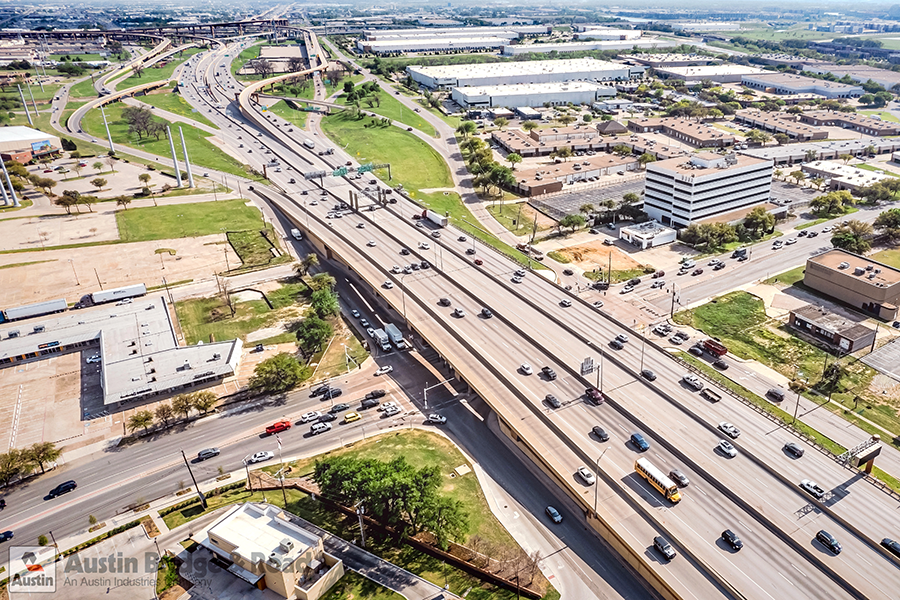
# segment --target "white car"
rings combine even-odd
[[[383,283],[383,287],[386,289],[391,289],[393,288],[393,284],[392,282],[388,280]]]
[[[828,233],[834,230],[834,227],[832,226],[828,226],[822,229],[822,233]]]
[[[362,229],[366,228],[365,227],[365,223],[364,222],[360,222],[357,224],[357,228]]]
[[[572,304],[571,301],[567,299],[564,299],[559,302],[560,306],[565,307],[571,307]]]
[[[370,327],[366,330],[369,337],[375,338],[374,337],[375,333],[375,329]]]
[[[436,413],[431,413],[433,414],[428,415],[427,422],[434,424],[443,424],[447,421],[446,417]]]
[[[584,466],[580,466],[577,471],[579,476],[587,485],[591,485],[595,484],[596,480],[594,474]]]
[[[785,242],[786,245],[791,245],[797,243],[797,239],[795,238],[788,238]]]
[[[403,268],[398,265],[393,265],[391,270],[394,274],[398,274],[402,272]]]
[[[389,365],[385,365],[387,366],[380,367],[375,373],[376,376],[378,376],[389,373],[393,371],[393,367]]]
[[[426,242],[420,242],[418,245],[419,249],[425,250],[429,250],[430,248],[430,244]]]
[[[630,285],[625,285],[620,292],[620,294],[624,294],[629,293],[634,290],[634,287]]]
[[[721,263],[721,260],[715,258],[708,262],[708,266],[716,266],[716,265]]]
[[[352,317],[357,318],[361,317],[360,316],[360,314],[358,310],[354,309],[350,311],[352,312],[351,313]]]
[[[115,306],[120,306],[130,304],[132,303],[132,300],[127,298],[125,299],[121,300],[115,304],[117,305]]]
[[[735,439],[740,436],[740,431],[737,427],[732,424],[728,422],[722,422],[718,424],[718,429],[720,430],[731,438]]]
[[[374,247],[376,246],[376,242],[374,240],[370,240],[367,242],[367,246],[370,247]]]
[[[602,301],[598,300],[594,302],[593,302],[592,306],[596,308],[602,308],[604,304],[603,303]]]
[[[520,370],[526,375],[530,375],[533,374],[533,370],[530,364],[526,363],[522,363],[520,366]]]
[[[86,363],[90,364],[95,363],[100,363],[102,358],[98,355],[100,354],[96,354],[92,356],[91,356],[86,359]]]
[[[270,460],[274,458],[274,453],[269,451],[261,451],[252,455],[247,461],[249,464],[253,464]]]
[[[378,409],[380,411],[384,411],[389,409],[390,408],[398,408],[399,410],[399,406],[393,401],[387,401],[380,405]]]
[[[312,411],[302,415],[300,419],[301,423],[306,423],[317,420],[321,417],[321,413],[318,411]]]
[[[383,412],[384,416],[389,417],[393,416],[400,413],[401,411],[399,407],[395,405],[388,405]]]
[[[720,440],[718,444],[718,448],[722,453],[731,458],[737,457],[737,451],[731,443],[725,440]]]

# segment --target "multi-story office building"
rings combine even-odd
[[[770,196],[773,161],[732,154],[724,156],[712,153],[700,153],[687,158],[675,158],[648,164],[645,186],[645,211],[652,218],[664,225],[682,228],[694,222],[751,208],[766,202]]]

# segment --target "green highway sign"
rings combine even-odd
[[[332,174],[334,177],[338,177],[343,176],[348,174],[348,169],[345,167],[341,167],[335,170],[334,170]]]
[[[356,169],[357,173],[363,173],[372,171],[372,169],[373,165],[371,163],[366,165],[361,165]]]

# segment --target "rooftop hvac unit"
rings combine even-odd
[[[861,275],[865,273],[865,269],[862,267],[856,267],[854,271],[854,275]]]
[[[189,361],[187,360],[185,360],[183,367],[184,368],[182,369],[189,370],[192,368]]]
[[[286,553],[291,551],[294,547],[294,542],[288,538],[284,538],[279,542],[279,547],[282,551]]]
[[[881,269],[880,268],[876,268],[875,267],[874,272],[877,274],[881,272]]]
[[[841,269],[846,269],[850,267],[849,263],[845,262],[843,262],[839,264],[838,268]]]
[[[867,275],[867,278],[871,280],[875,278],[876,276],[876,274],[875,273],[871,273]]]
[[[872,271],[874,267],[872,266],[874,265],[868,265],[865,267],[866,271]]]

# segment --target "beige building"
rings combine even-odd
[[[867,258],[839,249],[833,249],[807,259],[804,277],[804,285],[842,301],[867,313],[886,320],[896,319],[900,302],[900,270]]]
[[[206,531],[206,537],[198,541],[229,565],[228,571],[260,589],[269,589],[285,599],[316,600],[344,575],[344,567],[341,560],[325,552],[322,539],[290,521],[290,517],[279,508],[270,504],[248,502],[234,507]]]

